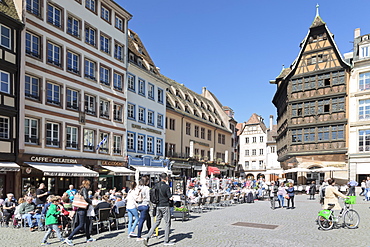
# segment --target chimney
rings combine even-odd
[[[206,87],[202,87],[202,95],[204,96],[206,91]]]
[[[158,70],[159,74],[160,72],[160,68],[158,67],[155,68]]]
[[[272,130],[273,124],[273,115],[270,115],[270,127],[269,125],[270,130]]]
[[[360,28],[356,28],[354,32],[354,38],[356,38],[360,36],[361,35],[360,32]]]

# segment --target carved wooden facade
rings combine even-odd
[[[346,111],[347,93],[347,82],[349,78],[349,66],[342,58],[330,32],[321,18],[317,15],[305,39],[301,44],[301,50],[297,58],[289,68],[283,70],[279,76],[272,83],[277,84],[277,90],[274,97],[273,102],[277,109],[278,115],[277,121],[278,125],[278,132],[277,145],[278,159],[284,167],[294,157],[300,157],[304,159],[345,162],[346,139],[347,115]]]

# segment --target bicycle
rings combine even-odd
[[[328,204],[328,209],[321,210],[318,215],[317,224],[318,222],[319,227],[318,229],[326,230],[330,230],[331,229],[335,226],[337,226],[340,218],[343,218],[343,222],[342,226],[346,227],[349,229],[356,229],[358,226],[360,222],[360,217],[358,213],[358,212],[353,209],[352,210],[352,205],[355,204],[356,200],[356,196],[349,196],[349,199],[345,200],[343,200],[344,204],[344,206],[341,211],[338,217],[334,215],[334,211],[331,209],[336,205],[334,204]]]

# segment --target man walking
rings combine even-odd
[[[365,199],[363,200],[368,201],[369,201],[370,197],[369,199],[368,193],[370,190],[370,177],[367,177],[365,184],[366,184],[365,195]]]
[[[358,184],[356,181],[352,180],[351,179],[348,183],[349,189],[348,196],[355,196],[355,189]]]
[[[160,175],[161,181],[156,186],[156,187],[159,191],[159,202],[157,205],[156,212],[157,210],[156,217],[156,221],[149,231],[148,235],[144,238],[143,242],[145,246],[148,246],[149,239],[152,235],[157,227],[160,225],[162,218],[164,218],[165,224],[165,236],[164,245],[174,245],[174,243],[173,242],[169,242],[169,236],[171,223],[170,206],[169,202],[172,200],[172,194],[171,194],[169,185],[167,184],[168,180],[168,176],[165,172]]]

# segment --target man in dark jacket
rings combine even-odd
[[[271,209],[275,210],[273,209],[277,208],[275,206],[275,202],[278,201],[277,198],[278,186],[274,183],[276,182],[272,181],[270,186],[269,187],[269,192],[271,205]]]
[[[164,218],[165,224],[165,236],[164,245],[171,245],[175,244],[173,242],[169,242],[169,235],[171,223],[170,206],[170,200],[172,200],[172,194],[171,194],[169,185],[167,184],[168,180],[168,176],[166,173],[162,173],[160,177],[161,177],[161,182],[159,182],[155,187],[159,189],[159,202],[157,205],[156,222],[151,228],[147,236],[145,237],[143,242],[145,246],[148,246],[148,242],[150,237],[151,237],[157,227],[160,225],[162,218]]]

